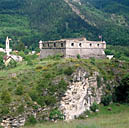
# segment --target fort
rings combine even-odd
[[[79,38],[65,39],[58,40],[52,41],[41,41],[39,42],[40,54],[40,58],[45,58],[45,57],[58,54],[58,53],[63,55],[64,57],[69,58],[76,58],[78,54],[82,58],[92,58],[90,57],[99,58],[105,58],[105,54],[104,49],[106,49],[106,42],[104,41],[88,41],[84,36],[83,38]]]

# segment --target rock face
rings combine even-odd
[[[101,100],[103,86],[102,85],[99,89],[98,87],[97,78],[99,74],[97,73],[99,72],[95,72],[91,75],[87,72],[82,69],[78,69],[77,72],[74,73],[72,77],[73,77],[73,82],[71,82],[67,91],[66,92],[64,97],[62,97],[62,101],[60,103],[60,108],[63,113],[65,116],[65,120],[71,120],[77,117],[87,110],[89,110],[91,105],[95,102],[98,104],[102,101]]]
[[[5,128],[18,128],[24,126],[26,120],[25,117],[20,116],[16,118],[14,118],[8,117],[3,119],[2,124],[1,122],[1,126],[3,126]]]

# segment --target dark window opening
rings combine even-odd
[[[79,43],[79,46],[82,47],[82,43]]]
[[[54,43],[54,47],[56,47],[56,43]]]
[[[93,44],[90,44],[90,48],[92,45]]]
[[[71,43],[71,46],[74,46],[74,43]]]
[[[63,47],[63,43],[61,43],[61,47]]]
[[[43,44],[43,47],[45,47],[45,44]]]
[[[48,48],[50,46],[48,42]]]
[[[97,44],[98,47],[101,45]]]

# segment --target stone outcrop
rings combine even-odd
[[[62,101],[60,103],[60,108],[63,113],[65,116],[65,120],[71,120],[77,117],[87,110],[89,110],[91,105],[95,102],[98,104],[101,102],[102,90],[103,86],[102,85],[99,89],[98,87],[97,78],[98,74],[99,76],[98,72],[94,72],[93,75],[91,75],[87,72],[81,69],[78,69],[76,73],[74,73],[72,77],[73,77],[73,81],[74,82],[70,83],[68,90],[66,92],[64,97],[62,97]]]
[[[3,126],[5,128],[17,128],[21,127],[25,125],[25,121],[26,121],[25,117],[19,116],[15,118],[8,117],[4,118],[1,124],[1,126]]]
[[[90,72],[86,71],[82,68],[78,68],[71,76],[68,88],[64,95],[61,99],[59,107],[60,111],[61,110],[65,117],[65,120],[69,121],[74,119],[83,113],[87,110],[89,110],[93,103],[96,102],[98,105],[101,101],[101,97],[103,94],[103,88],[106,86],[103,84],[103,80],[101,77],[101,86],[99,85],[98,87],[97,77],[98,79],[99,73],[97,72]],[[23,126],[30,116],[32,116],[37,120],[50,120],[49,117],[49,113],[51,110],[51,108],[47,107],[41,108],[43,107],[39,106],[35,101],[34,106],[35,104],[38,108],[37,109],[33,109],[33,105],[32,107],[31,105],[29,109],[27,106],[23,106],[25,107],[25,111],[22,114],[17,116],[18,117],[9,117],[7,116],[3,118],[1,125],[2,126],[5,128],[18,128]],[[12,109],[11,109],[12,111],[14,110]]]

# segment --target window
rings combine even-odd
[[[48,48],[50,46],[48,42]]]
[[[74,46],[74,43],[71,43],[71,46]]]
[[[61,43],[61,47],[63,47],[63,43]]]
[[[43,42],[43,47],[45,47],[45,44]]]
[[[91,42],[90,44],[90,48],[92,46]]]
[[[56,47],[56,43],[54,43],[54,47]]]
[[[98,47],[101,45],[97,44]]]
[[[79,43],[79,46],[82,47],[82,43]]]

